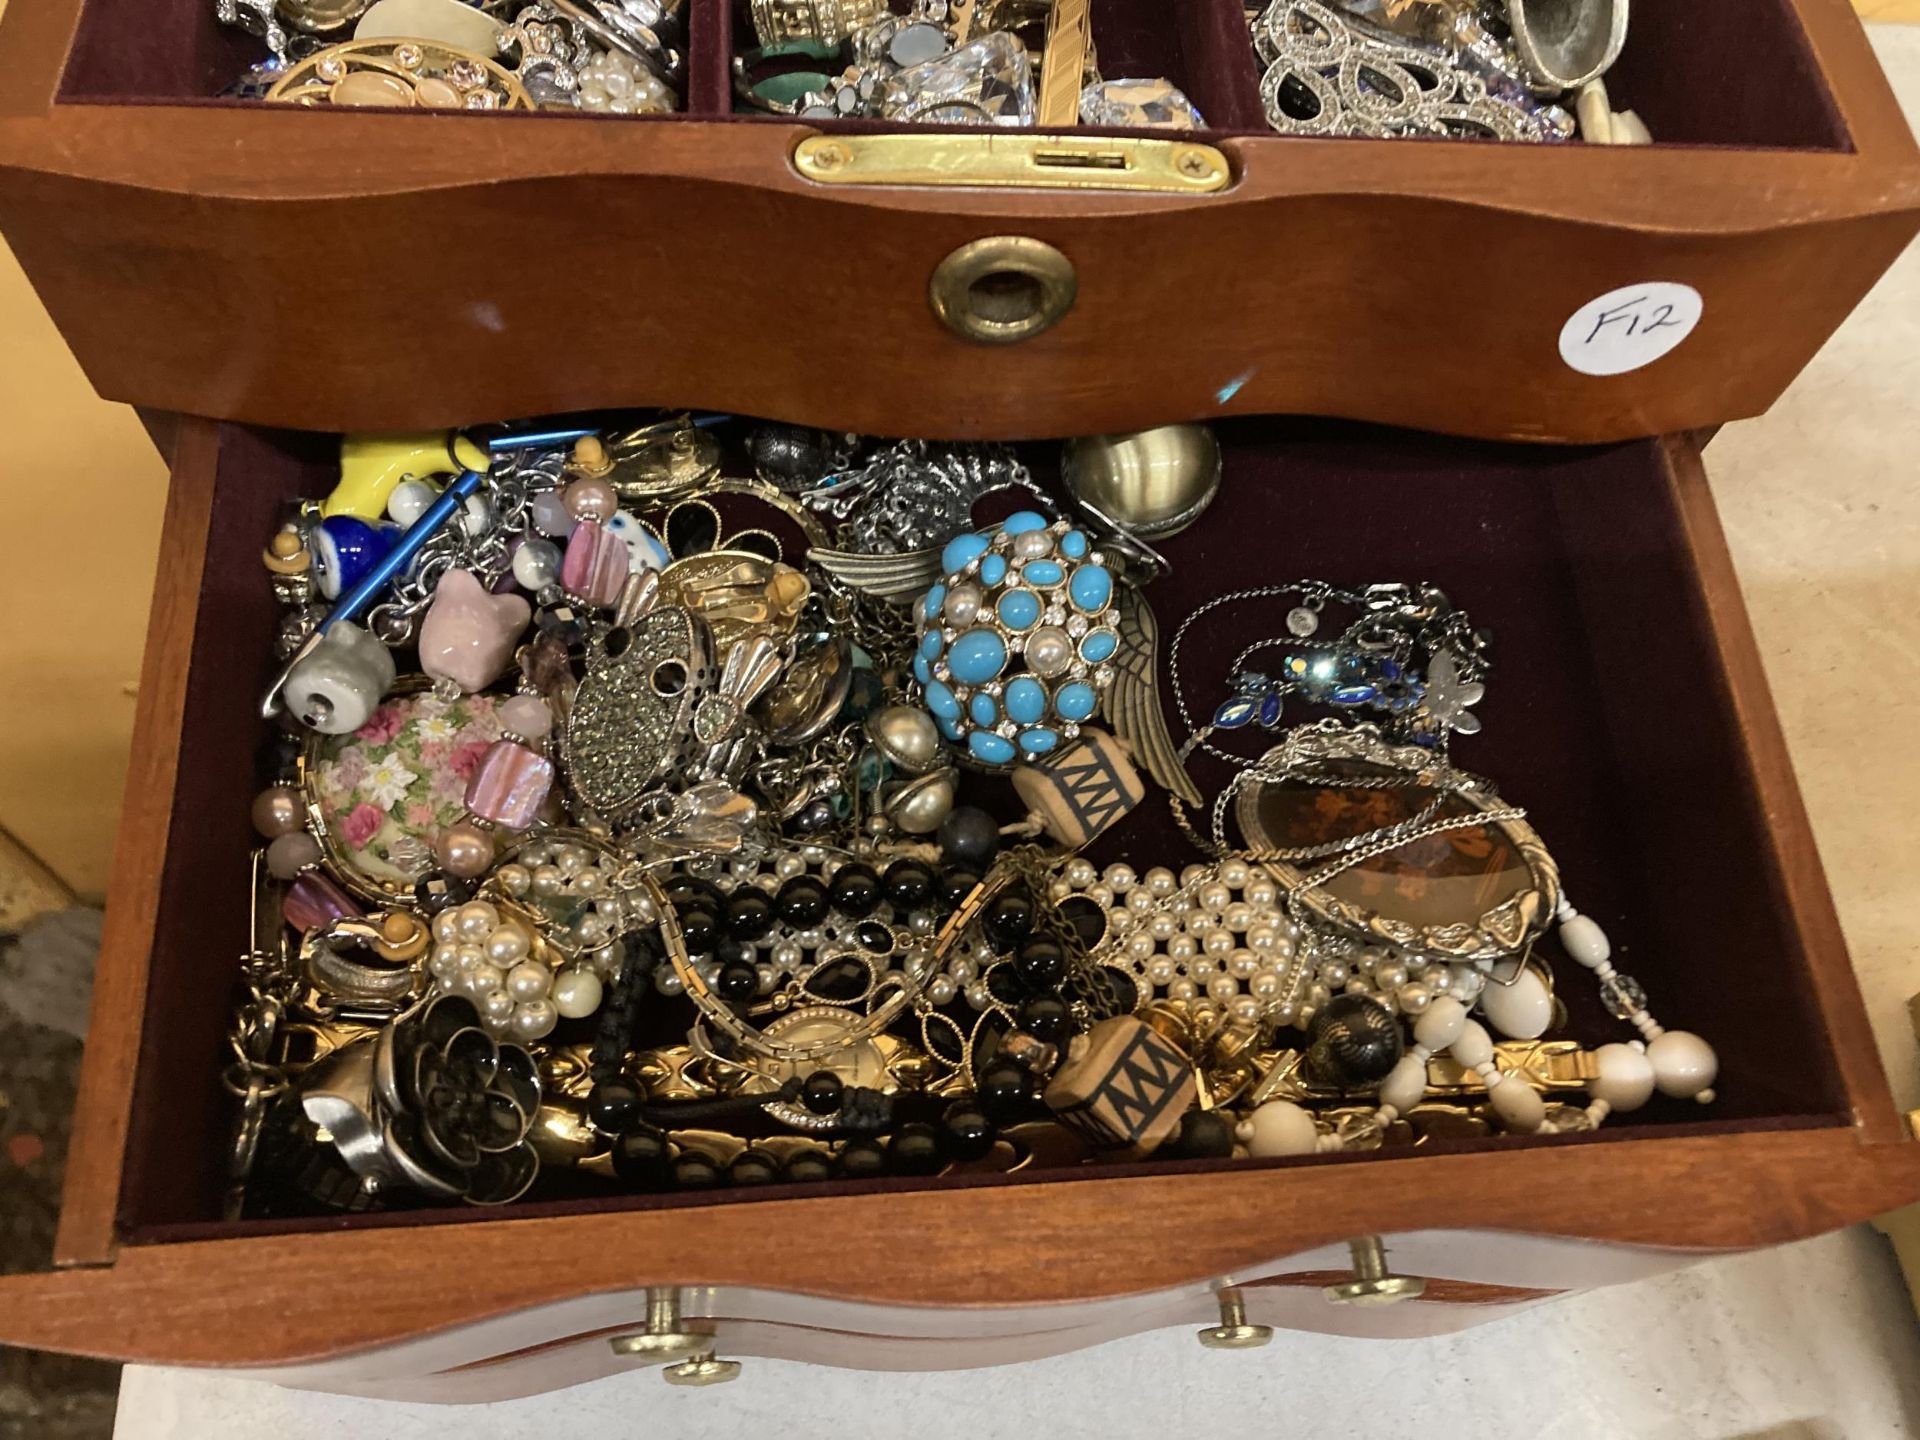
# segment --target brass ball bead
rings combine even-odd
[[[494,842],[489,834],[470,822],[457,822],[443,829],[435,843],[435,854],[442,868],[449,874],[459,878],[475,878],[485,873],[494,861]]]
[[[262,837],[270,840],[303,828],[305,817],[305,807],[299,793],[289,786],[273,786],[261,792],[253,803],[251,814],[253,826]]]

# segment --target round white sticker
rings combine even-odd
[[[1670,353],[1690,335],[1701,319],[1705,303],[1699,292],[1684,283],[1654,281],[1614,289],[1579,307],[1567,320],[1560,333],[1559,348],[1566,365],[1577,371],[1592,376],[1613,376],[1637,370]]]

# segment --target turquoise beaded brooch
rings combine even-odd
[[[945,545],[939,561],[943,576],[915,605],[919,643],[912,667],[926,707],[945,736],[979,763],[998,767],[1052,752],[1100,712],[1104,692],[1115,682],[1113,660],[1121,644],[1114,574],[1085,532],[1066,520],[1050,523],[1039,513],[1020,510],[991,532],[958,534]]]

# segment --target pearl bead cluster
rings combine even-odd
[[[652,925],[659,918],[645,889],[623,885],[620,880],[627,862],[617,854],[560,838],[532,839],[493,872],[492,880],[507,897],[528,903],[549,921],[546,936],[567,954],[598,951],[623,932]]]
[[[601,977],[584,966],[570,966],[558,975],[534,953],[534,937],[525,923],[505,916],[490,902],[478,900],[444,910],[432,922],[434,945],[427,964],[439,992],[465,996],[474,1003],[489,1034],[527,1043],[550,1035],[561,1017],[576,1018],[591,1014],[599,1005],[602,993]]]
[[[1267,1021],[1288,1024],[1300,1017],[1309,946],[1300,928],[1280,909],[1278,885],[1264,869],[1233,857],[1214,865],[1189,865],[1178,877],[1170,868],[1154,867],[1141,876],[1126,864],[1113,864],[1103,872],[1081,857],[1068,862],[1050,889],[1055,903],[1077,894],[1092,900],[1108,913],[1103,958],[1131,973],[1142,995],[1204,1003],[1246,1029]]]

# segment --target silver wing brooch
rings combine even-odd
[[[1117,589],[1119,647],[1114,657],[1115,677],[1105,696],[1105,713],[1117,735],[1128,744],[1137,760],[1160,785],[1193,807],[1203,804],[1203,797],[1183,766],[1167,729],[1157,681],[1158,622],[1140,588],[1123,582]]]

